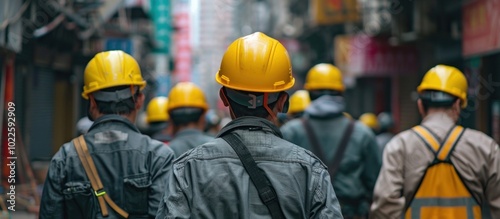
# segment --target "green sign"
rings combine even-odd
[[[159,53],[169,54],[170,50],[172,30],[172,24],[171,7],[170,0],[150,0],[151,12],[154,29],[155,48],[154,52]]]

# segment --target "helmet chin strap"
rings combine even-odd
[[[268,105],[268,93],[264,93],[263,98],[263,106],[271,117],[273,122],[275,122],[279,120],[273,111]],[[230,108],[230,113],[235,119],[236,117],[232,110],[227,97],[224,91],[221,89],[220,91],[220,95],[224,105]]]
[[[134,85],[130,85],[131,95],[134,103],[136,103],[135,95],[135,91],[137,91],[133,88],[135,88]]]
[[[278,121],[278,119],[276,115],[275,114],[272,109],[269,108],[268,103],[268,93],[264,93],[263,102],[264,102],[263,105],[264,107],[271,117],[273,121]]]

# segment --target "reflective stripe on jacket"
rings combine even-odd
[[[401,218],[404,210],[405,202],[413,196],[426,168],[433,161],[434,156],[419,137],[410,129],[395,136],[386,146],[383,156],[383,165],[374,192],[374,201],[371,207],[371,218],[384,219]],[[500,218],[500,150],[498,144],[492,139],[481,132],[470,129],[466,129],[456,146],[450,158],[458,172],[476,200],[489,207],[494,218]],[[426,117],[422,123],[432,131],[442,141],[446,134],[454,124],[453,120],[443,113],[435,113]]]

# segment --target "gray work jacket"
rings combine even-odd
[[[177,157],[181,155],[185,152],[195,147],[203,144],[213,139],[214,138],[204,134],[202,131],[195,129],[189,128],[191,129],[186,129],[182,130],[175,134],[174,138],[168,143],[168,145],[174,152]]]
[[[134,125],[124,118],[117,115],[105,115],[96,120],[84,137],[90,153],[94,162],[105,191],[116,204],[130,214],[130,218],[153,218],[156,214],[174,158],[173,152],[161,142],[151,139],[147,136],[141,134]],[[52,158],[43,190],[40,211],[40,219],[47,218],[53,219],[62,218],[70,218],[74,219],[83,218],[102,218],[98,202],[90,183],[72,142],[68,142],[62,146],[58,152]],[[108,206],[109,216],[106,218],[122,218]]]
[[[217,138],[209,142],[185,153],[174,162],[173,175],[169,180],[163,201],[160,206],[157,218],[239,218],[243,219],[256,218],[271,218],[268,210],[260,199],[257,191],[234,150],[222,138]],[[257,117],[242,117],[232,121],[222,129],[218,136],[231,132],[238,135],[250,152],[259,167],[269,179],[277,194],[281,207],[286,218],[342,218],[339,205],[326,168],[312,153],[282,139],[279,129],[268,121]],[[248,126],[243,123],[252,123],[258,125]]]
[[[344,216],[366,215],[369,211],[369,204],[381,164],[381,154],[377,145],[374,134],[365,126],[356,121],[353,131],[339,167],[333,181],[333,185],[341,205]],[[322,149],[326,162],[333,162],[337,150],[341,139],[348,125],[350,120],[341,115],[337,117],[321,119],[310,118],[309,121],[314,131]],[[295,119],[280,127],[285,139],[308,150],[313,150],[310,141],[301,120]]]

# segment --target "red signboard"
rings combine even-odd
[[[7,165],[9,161],[8,161],[7,157],[9,157],[8,138],[10,138],[7,132],[8,128],[8,122],[6,119],[8,104],[9,102],[13,102],[14,98],[14,58],[7,58],[1,57],[5,59],[3,69],[0,68],[0,72],[1,80],[4,80],[4,87],[0,87],[0,89],[4,89],[4,104],[3,102],[4,109],[0,110],[3,114],[0,113],[0,116],[3,116],[3,122],[1,130],[2,140],[0,149],[1,161],[1,165],[0,170],[2,170],[0,178],[5,181],[0,183],[6,183],[6,180],[9,175],[9,169]],[[16,136],[19,138],[21,136]]]
[[[360,20],[360,14],[358,2],[357,0],[313,0],[308,2],[310,2],[310,6],[311,12],[310,11],[311,23],[319,25],[324,25],[341,24],[347,22],[356,22]]]
[[[190,81],[191,77],[191,73],[192,53],[190,41],[190,20],[188,4],[182,1],[175,1],[174,4],[174,24],[177,29],[177,31],[173,33],[175,51],[174,56],[175,67],[173,72],[175,77],[175,82],[186,81]]]
[[[335,39],[335,64],[348,75],[382,75],[403,74],[416,73],[419,68],[416,48],[412,46],[391,46],[386,38],[374,38],[364,35],[357,35],[353,36],[337,36]]]
[[[476,0],[463,6],[462,16],[463,18],[463,55],[468,56],[500,50],[500,0]]]

